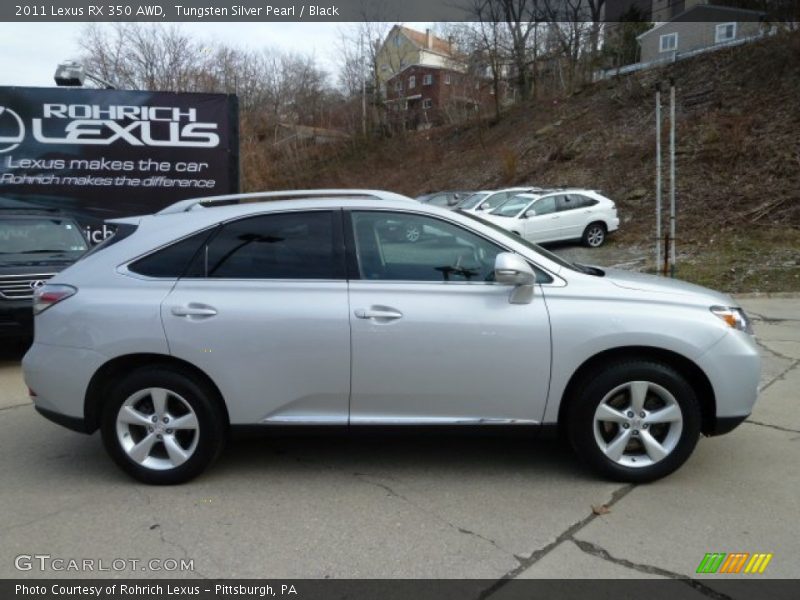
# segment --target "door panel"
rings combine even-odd
[[[544,411],[550,367],[549,322],[544,300],[538,292],[530,305],[509,304],[512,287],[493,283],[493,261],[502,248],[456,224],[425,215],[390,211],[353,212],[351,246],[357,250],[357,272],[350,284],[352,346],[351,423],[383,423],[514,422],[538,422]],[[426,234],[414,245],[394,242],[388,224],[410,218],[418,221]]]
[[[220,388],[233,424],[269,422],[347,423],[350,369],[350,338],[348,301],[340,211],[321,210],[274,213],[244,218],[224,224],[211,237],[203,240],[185,274],[162,304],[161,314],[171,354],[199,367],[211,377]]]
[[[528,240],[535,243],[551,241],[561,239],[563,233],[561,230],[561,215],[556,212],[556,197],[550,197],[540,198],[528,210],[535,210],[536,214],[523,219],[524,229],[523,237]]]
[[[249,424],[263,422],[347,423],[350,367],[347,282],[188,280],[180,281],[162,304],[162,316],[171,354],[199,367],[215,381],[225,399],[232,424]],[[192,308],[213,311],[214,315],[182,316],[174,313],[192,312]]]
[[[539,422],[544,412],[549,379],[550,359],[549,321],[542,294],[537,290],[530,305],[509,304],[510,287],[497,284],[417,283],[353,281],[350,285],[353,360],[351,424],[377,422],[418,423],[474,422],[488,420]],[[363,310],[395,311],[403,316],[393,318],[359,318],[354,311]]]

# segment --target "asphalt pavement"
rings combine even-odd
[[[729,435],[701,440],[694,455],[678,472],[654,484],[634,486],[600,480],[581,466],[561,443],[512,439],[406,437],[354,439],[341,438],[251,439],[233,442],[209,473],[181,487],[150,487],[132,481],[111,463],[98,437],[72,433],[39,417],[28,400],[14,353],[0,362],[0,577],[102,577],[439,578],[679,578],[691,584],[691,594],[714,596],[726,577],[694,573],[706,552],[770,552],[774,556],[761,577],[797,577],[800,546],[797,523],[800,507],[800,297],[742,298],[741,302],[753,317],[764,360],[760,399],[751,418]],[[57,558],[103,560],[107,569],[113,559],[191,559],[193,569],[182,572],[143,570],[141,565],[100,572],[16,570],[15,558],[38,553]],[[502,585],[491,596],[502,598]]]

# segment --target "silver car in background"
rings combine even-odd
[[[686,283],[640,274],[573,265],[477,217],[427,206],[394,194],[366,190],[324,190],[247,195],[181,202],[155,215],[119,220],[116,235],[35,292],[35,342],[23,360],[25,379],[38,412],[54,421],[86,434],[100,429],[107,451],[126,472],[150,484],[182,483],[199,474],[219,455],[229,431],[241,426],[416,426],[501,427],[560,430],[580,457],[604,477],[642,483],[667,475],[688,459],[701,435],[725,434],[749,415],[757,396],[760,358],[746,315],[729,296]],[[420,225],[421,237],[412,243],[395,233],[408,221]],[[470,368],[476,355],[494,357],[479,369]]]

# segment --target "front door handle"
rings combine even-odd
[[[399,311],[389,308],[372,308],[370,309],[355,309],[354,313],[357,318],[362,319],[389,320],[401,319],[404,315]]]
[[[216,309],[207,305],[194,304],[190,304],[185,306],[176,306],[172,307],[171,312],[174,316],[187,317],[211,317],[218,314]]]

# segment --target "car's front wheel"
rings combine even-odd
[[[112,388],[109,400],[103,409],[101,426],[104,445],[111,456],[120,467],[138,480],[151,484],[178,484],[192,479],[208,467],[219,454],[223,446],[226,430],[226,422],[212,391],[183,372],[166,367],[137,369]]]
[[[662,363],[636,360],[615,363],[584,378],[571,399],[567,414],[567,428],[571,444],[580,458],[606,477],[627,482],[647,482],[663,477],[681,466],[691,454],[700,435],[701,412],[694,389],[682,375],[671,367]]]

